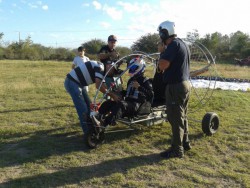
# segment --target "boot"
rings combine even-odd
[[[181,153],[181,151],[177,151],[175,150],[171,147],[165,151],[160,153],[160,156],[166,159],[173,158],[183,158],[184,156],[183,150]]]
[[[183,147],[185,151],[187,151],[191,149],[192,148],[189,141],[188,134],[189,133],[184,133],[183,142]]]
[[[190,142],[183,142],[183,147],[185,151],[187,151],[191,149],[192,148],[190,144]]]

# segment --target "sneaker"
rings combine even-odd
[[[166,159],[175,158],[183,158],[184,156],[184,154],[183,153],[174,151],[171,147],[170,149],[169,149],[165,151],[160,153],[160,156]]]
[[[183,142],[183,147],[185,151],[187,151],[191,149],[192,148],[190,144],[190,142]]]
[[[95,126],[100,127],[101,125],[100,121],[98,120],[97,119],[95,116],[92,116],[92,121]]]

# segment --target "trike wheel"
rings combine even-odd
[[[217,114],[212,112],[209,112],[205,114],[202,121],[202,129],[204,133],[208,136],[210,136],[214,134],[215,134],[218,129],[219,125],[219,118]]]
[[[98,145],[103,143],[105,139],[105,137],[104,130],[100,130],[100,128],[95,127],[91,127],[86,136],[87,144],[89,147],[89,148],[93,149],[97,147]]]

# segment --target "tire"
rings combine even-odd
[[[205,114],[202,120],[202,129],[204,133],[208,136],[210,136],[214,134],[215,134],[219,127],[219,118],[217,114],[213,112],[209,112]]]
[[[105,137],[104,130],[97,130],[100,129],[92,126],[88,132],[86,136],[86,141],[89,148],[92,149],[96,148],[98,145],[104,143]]]

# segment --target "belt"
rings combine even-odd
[[[74,82],[78,85],[81,86],[81,84],[74,79],[70,74],[66,74],[68,75],[66,77],[70,80]]]

